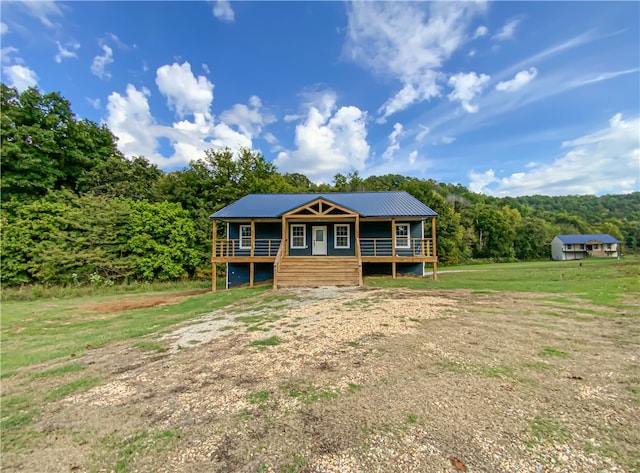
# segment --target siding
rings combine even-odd
[[[363,276],[382,275],[392,275],[392,263],[363,263]],[[397,263],[396,268],[396,273],[402,275],[411,275],[424,276],[424,263]]]
[[[229,288],[236,287],[246,284],[249,284],[250,278],[250,267],[249,263],[228,263],[227,270],[227,284]],[[255,263],[254,272],[254,283],[267,281],[273,279],[273,263]]]
[[[355,226],[355,222],[316,222],[302,223],[294,222],[293,225],[305,225],[306,229],[306,239],[305,243],[307,248],[303,249],[289,248],[289,256],[312,256],[312,226],[327,226],[327,256],[355,256],[355,234],[354,230]],[[350,232],[350,248],[346,249],[335,249],[335,241],[334,226],[337,224],[349,224]],[[289,231],[289,238],[290,236],[290,228]],[[291,238],[289,244],[291,244]]]

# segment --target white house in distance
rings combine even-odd
[[[552,251],[552,259],[558,261],[583,259],[589,256],[612,257],[618,257],[618,248],[619,240],[608,234],[584,234],[580,235],[559,235],[555,236],[551,243]]]

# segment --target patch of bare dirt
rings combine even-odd
[[[508,293],[473,294],[467,291],[416,291],[400,289],[354,289],[322,288],[269,292],[270,303],[254,302],[243,310],[234,305],[178,327],[162,339],[169,351],[148,354],[125,343],[91,351],[81,362],[106,382],[90,390],[47,404],[33,433],[42,438],[37,452],[11,451],[2,458],[3,471],[112,471],[117,464],[137,472],[499,472],[632,471],[640,462],[640,328],[636,318],[583,314],[567,307],[550,316],[548,302],[539,296]]]
[[[158,306],[176,304],[182,302],[191,296],[211,292],[207,289],[198,289],[200,290],[184,291],[176,295],[151,297],[144,295],[137,296],[118,301],[112,301],[95,304],[88,304],[81,307],[81,309],[91,312],[108,313],[114,313],[138,309],[148,308]]]

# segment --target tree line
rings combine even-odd
[[[474,193],[459,184],[449,184],[393,174],[363,178],[356,172],[336,175],[331,184],[316,185],[301,173],[282,174],[258,152],[247,149],[211,149],[179,171],[164,172],[142,156],[126,159],[117,148],[117,139],[106,126],[75,117],[69,102],[58,93],[42,93],[35,87],[22,92],[1,83],[1,158],[2,176],[0,182],[2,241],[1,245],[2,283],[8,285],[41,283],[52,284],[169,280],[210,276],[211,226],[209,215],[249,193],[270,193],[405,190],[437,212],[438,255],[443,264],[454,264],[481,257],[500,261],[550,258],[550,240],[559,233],[609,233],[622,241],[628,252],[640,247],[640,192],[625,195],[497,198]]]

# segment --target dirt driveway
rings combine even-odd
[[[384,289],[323,289],[268,292],[252,300],[217,311],[153,340],[167,350],[146,352],[129,343],[93,350],[79,362],[106,382],[91,390],[47,404],[34,433],[43,436],[42,448],[32,452],[11,452],[1,461],[4,472],[96,472],[103,471],[184,472],[545,472],[636,471],[640,466],[640,320],[573,300],[555,300],[549,295]]]

